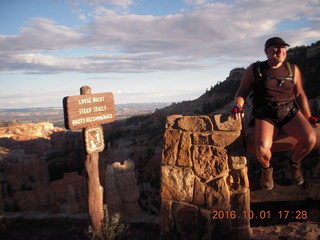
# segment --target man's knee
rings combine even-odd
[[[297,138],[297,148],[299,145],[299,148],[303,151],[311,151],[314,147],[316,143],[316,134],[313,130],[312,132],[310,132],[304,136],[301,136],[301,139]]]
[[[313,149],[314,145],[315,147],[316,141],[316,134],[314,130],[312,133],[308,134],[306,139],[304,143],[305,147],[305,148],[309,149]]]
[[[265,142],[258,141],[255,146],[256,154],[260,156],[265,156],[269,154],[270,152],[271,146]]]

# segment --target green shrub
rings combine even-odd
[[[112,215],[109,215],[109,213],[107,205],[104,205],[103,209],[104,213],[104,218],[102,222],[101,229],[101,234],[97,233],[97,231],[91,226],[89,226],[89,231],[88,229],[89,236],[91,240],[121,240],[126,238],[129,234],[129,225],[124,223],[120,223],[120,217],[121,217],[120,213],[116,213]]]

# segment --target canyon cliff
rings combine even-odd
[[[0,212],[27,211],[39,211],[49,213],[77,214],[87,212],[87,200],[85,176],[83,172],[84,151],[82,145],[82,136],[81,132],[75,132],[67,131],[61,128],[54,127],[51,123],[39,123],[37,124],[16,124],[6,127],[0,128],[1,161],[0,170],[0,190],[1,194],[0,201]],[[107,165],[102,153],[99,162],[100,180],[106,189],[107,194],[111,192],[119,195],[109,194],[108,202],[116,204],[111,204],[111,211],[117,205],[115,211],[120,212],[125,216],[138,215],[141,210],[138,205],[139,193],[138,187],[136,181],[133,161],[127,160],[122,166],[119,162],[112,165]]]

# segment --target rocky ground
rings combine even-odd
[[[252,240],[320,240],[320,222],[293,222],[286,225],[265,226],[261,227],[256,227],[252,228]]]
[[[37,213],[30,213],[23,216],[18,214],[10,217],[0,217],[0,240],[20,240],[24,239],[33,240],[88,240],[86,219],[84,215],[79,215],[69,216],[61,214],[53,215],[49,217],[43,218],[44,215]],[[262,226],[252,227],[252,236],[251,240],[320,240],[320,222],[309,221],[305,222],[291,222],[287,224],[268,226]],[[157,218],[147,218],[148,222],[142,221],[130,221],[130,235],[125,239],[130,240],[153,240],[160,239],[160,230]]]
[[[62,214],[57,214],[49,215],[44,213],[34,212],[27,213],[18,213],[6,214],[6,217],[0,215],[0,240],[20,240],[24,239],[33,240],[89,240],[88,228],[86,216],[82,214],[69,216]],[[145,222],[134,220],[130,220],[129,225],[129,230],[127,240],[142,240],[159,239],[160,231],[157,218],[147,218]]]

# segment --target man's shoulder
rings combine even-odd
[[[253,70],[251,70],[255,79],[260,78],[264,75],[264,70],[268,69],[269,67],[267,61],[257,61],[251,64],[251,69]]]
[[[297,68],[299,67],[295,64],[291,62],[287,61],[284,62],[292,67],[292,69]]]

